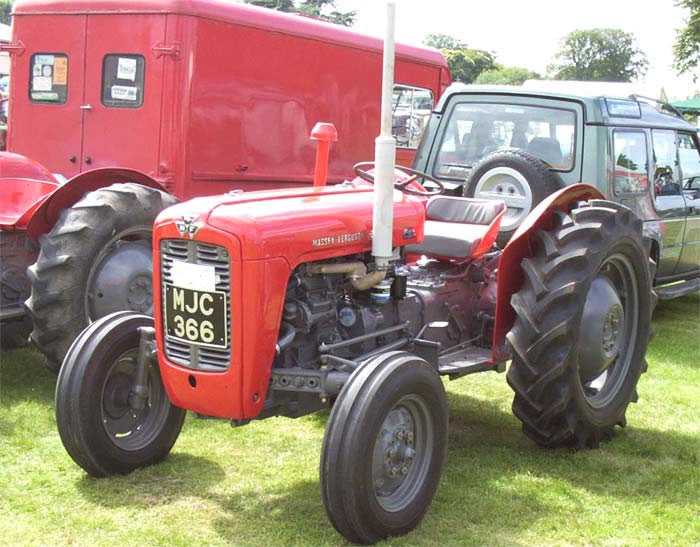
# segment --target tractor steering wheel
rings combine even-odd
[[[428,197],[438,195],[443,193],[445,189],[441,182],[428,174],[403,166],[396,166],[394,168],[410,176],[406,180],[394,182],[394,187],[404,193]],[[356,164],[353,168],[355,174],[364,180],[374,185],[374,174],[367,172],[368,168],[374,167],[375,162],[362,162]],[[422,181],[428,181],[438,186],[433,190],[420,190],[413,188],[409,188],[410,184],[419,179]]]

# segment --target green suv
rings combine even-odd
[[[469,86],[454,83],[442,96],[427,125],[413,167],[435,177],[456,195],[503,200],[508,207],[499,241],[504,243],[536,204],[557,189],[579,182],[591,183],[610,199],[630,207],[644,222],[644,232],[652,241],[650,254],[657,263],[656,283],[660,298],[671,298],[700,288],[700,145],[696,128],[665,103],[636,96],[624,97],[595,94],[573,94],[507,86]]]

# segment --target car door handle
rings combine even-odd
[[[88,111],[92,110],[92,106],[89,104],[85,104],[87,105],[82,105],[79,107],[81,110],[85,110]]]

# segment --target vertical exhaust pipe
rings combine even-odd
[[[375,141],[375,169],[372,254],[378,269],[387,269],[392,255],[393,209],[393,191],[396,141],[392,135],[392,103],[395,56],[395,42],[394,38],[395,20],[395,6],[394,2],[387,2],[387,16],[383,54],[382,97],[381,102],[381,129],[380,134]]]

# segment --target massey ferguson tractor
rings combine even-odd
[[[481,371],[503,372],[511,359],[506,379],[515,392],[513,410],[528,437],[544,447],[594,448],[611,436],[616,425],[624,426],[627,405],[636,400],[636,384],[644,370],[653,301],[649,255],[639,221],[627,207],[604,200],[593,186],[576,184],[546,198],[526,219],[502,252],[494,245],[505,210],[503,202],[444,196],[440,182],[423,173],[393,166],[388,70],[384,80],[382,131],[376,143],[375,165],[357,164],[355,179],[342,184],[202,197],[170,207],[157,216],[153,231],[154,318],[134,312],[117,312],[93,322],[72,344],[61,367],[56,392],[58,433],[72,459],[93,477],[121,474],[164,460],[178,437],[187,410],[230,420],[233,426],[273,416],[296,417],[331,407],[319,464],[322,499],[330,522],[349,542],[368,543],[409,532],[419,524],[438,487],[446,452],[448,409],[441,375],[454,379]]]

